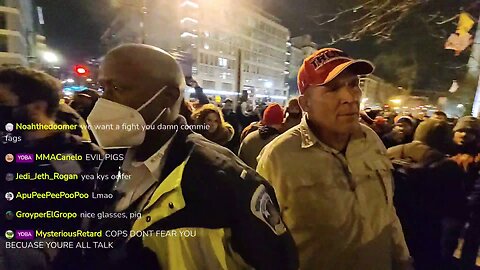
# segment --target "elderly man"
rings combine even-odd
[[[251,267],[258,269],[296,269],[298,261],[293,240],[281,219],[274,191],[268,183],[225,148],[215,144],[192,132],[179,112],[183,99],[185,84],[182,71],[171,55],[155,47],[144,45],[124,45],[108,52],[100,70],[100,81],[105,90],[103,97],[97,102],[88,119],[99,144],[106,148],[129,148],[121,165],[123,173],[131,177],[120,180],[112,187],[100,185],[100,190],[117,194],[115,201],[104,212],[141,213],[141,218],[107,220],[98,226],[106,231],[115,228],[133,232],[156,232],[140,237],[131,237],[118,241],[113,252],[108,258],[114,259],[113,264],[98,251],[94,252],[95,261],[109,262],[102,269],[190,269],[243,269]],[[113,131],[100,128],[109,124],[121,128]]]
[[[272,183],[276,191],[284,220],[291,230],[299,252],[301,269],[370,270],[409,269],[411,264],[409,254],[398,218],[393,205],[392,166],[385,154],[385,149],[377,135],[369,128],[359,124],[359,105],[361,98],[358,75],[370,74],[374,68],[368,61],[354,60],[340,50],[328,48],[319,50],[305,60],[298,73],[299,102],[306,115],[299,125],[282,134],[265,147],[259,158],[257,171]]]

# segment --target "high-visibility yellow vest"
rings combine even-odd
[[[162,269],[183,270],[220,269],[252,269],[241,258],[241,257],[230,248],[229,241],[230,229],[220,229],[191,228],[181,228],[167,231],[156,231],[151,235],[143,237],[143,244],[156,254],[158,262]],[[149,226],[162,219],[167,217],[184,208],[186,204],[183,195],[181,185],[184,170],[188,160],[188,157],[184,162],[171,172],[169,176],[160,184],[154,192],[149,202],[143,209],[141,218],[136,220],[131,230],[135,232],[148,230]]]

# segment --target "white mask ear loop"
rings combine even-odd
[[[168,108],[164,108],[161,112],[155,119],[155,120],[152,121],[150,125],[153,125],[164,113],[167,109],[170,109]]]
[[[146,107],[147,106],[167,88],[167,86],[165,86],[162,88],[153,96],[141,106],[136,110],[139,111]]]

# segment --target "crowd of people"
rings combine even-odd
[[[130,236],[102,237],[103,241],[115,241],[113,250],[64,249],[58,250],[31,248],[16,253],[4,248],[5,239],[1,239],[0,260],[4,269],[333,269],[385,270],[392,269],[460,269],[465,270],[476,269],[480,240],[480,120],[470,116],[450,120],[444,112],[437,111],[430,117],[382,110],[360,109],[359,76],[371,74],[375,68],[369,61],[352,59],[343,51],[331,48],[321,49],[305,59],[298,75],[299,96],[289,100],[285,107],[277,103],[261,103],[255,107],[245,98],[236,103],[229,98],[218,104],[203,96],[200,86],[193,81],[195,101],[185,97],[186,79],[173,57],[161,49],[145,45],[123,45],[108,52],[101,66],[99,80],[104,90],[103,96],[92,90],[77,92],[70,102],[61,102],[61,85],[56,79],[42,72],[26,68],[5,68],[0,71],[0,124],[2,128],[8,123],[73,124],[90,127],[61,132],[55,130],[1,131],[3,136],[21,136],[20,143],[4,143],[2,153],[96,154],[105,158],[86,161],[36,161],[28,165],[12,163],[2,167],[2,174],[19,171],[97,175],[94,180],[69,183],[23,181],[1,182],[0,189],[15,192],[65,190],[115,195],[98,201],[66,201],[10,202],[1,206],[2,212],[20,209],[40,212],[60,207],[65,211],[86,212],[141,213],[141,217],[134,219],[103,219],[87,218],[56,222],[36,220],[14,220],[2,222],[1,229],[22,228],[97,231],[102,230],[133,231],[195,229],[195,237]],[[177,128],[166,129],[108,130],[99,127],[106,124],[138,126],[162,124]],[[98,175],[114,175],[129,174],[128,180],[105,181],[98,179]],[[124,156],[123,160],[106,159],[113,153]]]

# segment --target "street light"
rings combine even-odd
[[[58,56],[54,53],[49,51],[43,53],[43,59],[48,63],[57,63],[59,60]]]
[[[402,102],[402,100],[400,99],[394,99],[390,100],[392,103],[397,104],[401,104]]]

